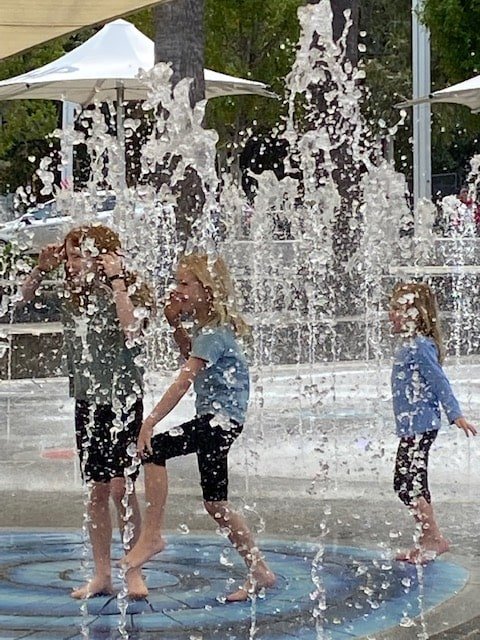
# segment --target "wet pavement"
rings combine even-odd
[[[269,640],[292,638],[315,639],[320,631],[333,640],[339,640],[370,635],[398,624],[413,625],[413,618],[456,595],[468,583],[469,571],[455,563],[439,561],[425,568],[420,579],[415,566],[392,562],[384,552],[341,546],[283,540],[262,540],[262,547],[267,559],[277,576],[277,585],[251,602],[230,604],[225,602],[224,594],[243,578],[244,568],[226,541],[212,536],[186,535],[167,536],[168,546],[161,556],[146,565],[144,573],[150,592],[147,598],[134,602],[125,602],[125,613],[122,619],[122,583],[116,580],[118,595],[89,599],[81,609],[78,603],[67,596],[69,590],[80,585],[86,575],[81,566],[83,544],[80,535],[69,533],[24,532],[1,535],[0,563],[3,568],[0,584],[0,625],[20,638],[49,637],[53,639],[88,637],[92,639],[120,637],[117,631],[122,625],[131,638],[167,637],[172,639],[260,637]],[[121,550],[118,544],[114,552],[118,559]]]
[[[171,484],[166,523],[170,550],[147,569],[152,601],[133,605],[126,629],[129,638],[158,637],[187,640],[252,638],[252,615],[256,639],[283,638],[435,638],[446,640],[480,637],[478,596],[480,574],[478,492],[480,481],[478,459],[480,442],[468,441],[448,426],[440,435],[431,456],[431,487],[441,527],[452,542],[451,552],[427,567],[424,574],[391,560],[395,549],[412,545],[413,526],[410,517],[391,491],[391,474],[397,439],[392,433],[387,367],[367,367],[360,363],[314,369],[288,367],[262,372],[255,380],[253,408],[243,434],[232,450],[231,500],[243,511],[280,577],[278,587],[254,605],[223,605],[221,598],[242,575],[242,568],[203,512],[195,460],[191,457],[169,463]],[[73,447],[73,402],[68,398],[66,379],[4,381],[0,385],[0,491],[2,502],[0,638],[68,638],[85,637],[118,638],[118,601],[95,602],[95,611],[85,613],[67,596],[72,584],[81,579],[83,494]],[[448,371],[468,416],[480,423],[480,368],[466,359],[449,365]],[[48,626],[46,612],[62,609],[69,620],[68,631]],[[149,381],[147,408],[169,379],[157,375]],[[168,420],[170,425],[191,416],[191,398]],[[23,609],[19,599],[4,590],[6,584],[20,589],[29,602],[38,603]],[[188,568],[199,571],[200,588],[188,581]],[[318,606],[326,589],[327,609]],[[8,602],[16,612],[13,616],[3,611]],[[159,615],[148,624],[146,610]],[[180,603],[172,615],[171,599]]]

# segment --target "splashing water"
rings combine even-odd
[[[244,487],[249,496],[249,482],[275,450],[275,461],[285,453],[285,468],[293,458],[295,469],[306,468],[304,491],[328,493],[340,472],[339,440],[351,436],[326,432],[325,423],[344,426],[353,416],[337,417],[352,404],[338,383],[340,360],[367,360],[374,381],[369,389],[369,416],[360,420],[355,442],[362,455],[374,451],[365,464],[381,457],[385,389],[380,367],[388,350],[385,327],[385,299],[395,277],[422,276],[439,251],[432,229],[436,212],[431,202],[420,203],[415,214],[415,237],[407,232],[412,220],[405,179],[383,158],[360,113],[362,71],[354,68],[344,55],[351,20],[347,13],[343,35],[335,43],[332,32],[332,13],[328,1],[300,8],[301,35],[295,61],[287,80],[287,117],[278,137],[288,144],[287,177],[280,181],[272,171],[253,176],[257,183],[253,202],[247,201],[235,175],[225,172],[220,181],[216,171],[216,132],[203,129],[205,102],[190,109],[187,80],[171,91],[171,68],[161,64],[142,76],[150,91],[142,109],[156,117],[141,151],[141,175],[137,187],[125,187],[124,149],[107,125],[100,105],[89,111],[86,133],[68,131],[68,143],[85,144],[91,160],[89,183],[84,193],[66,192],[60,196],[70,209],[75,224],[96,220],[99,185],[117,195],[110,225],[120,233],[129,260],[146,281],[155,283],[159,308],[170,283],[173,266],[185,247],[185,227],[191,232],[190,247],[204,248],[210,256],[223,253],[232,267],[240,300],[254,331],[249,353],[252,364],[252,398],[248,434],[244,438]],[[459,269],[456,276],[451,341],[457,355],[475,351],[473,294],[478,292],[477,280],[463,269],[474,261],[473,245],[463,235],[454,246],[459,249],[452,265],[452,252],[442,260]],[[139,356],[149,375],[172,370],[178,364],[169,329],[160,312],[148,324],[145,337],[146,355]],[[326,597],[322,576],[325,548],[322,538],[311,567],[313,614],[318,638],[323,638]],[[125,512],[124,545],[127,550],[134,534],[129,522],[133,484],[129,476],[123,504]],[[124,573],[118,599],[120,637],[126,637],[127,597]],[[43,195],[52,192],[53,172],[49,159],[41,162],[38,174],[44,185]],[[194,215],[190,220],[181,207],[185,183],[195,192]],[[284,393],[272,398],[268,385],[279,372],[285,372]],[[252,598],[250,637],[256,636],[257,597]],[[251,504],[245,510],[260,517],[255,533],[265,532],[265,521]],[[22,274],[0,266],[1,275],[16,282]],[[87,607],[82,603],[82,635],[88,638]],[[326,533],[332,513],[326,510],[319,527]],[[472,160],[473,182],[477,187],[479,158]],[[126,136],[139,126],[133,119],[125,121]],[[2,309],[8,309],[14,293],[2,297]],[[219,563],[229,568],[231,555],[223,552]],[[274,230],[281,224],[284,231],[282,239],[274,239]],[[190,528],[182,523],[177,530],[187,536]],[[16,258],[16,268],[22,273],[24,265]],[[401,625],[415,624],[407,615]],[[111,118],[114,114],[114,105],[107,106]],[[132,450],[132,473],[137,462]],[[423,616],[422,593],[419,604]]]

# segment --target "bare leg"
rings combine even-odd
[[[243,558],[249,571],[249,576],[243,587],[227,596],[227,601],[231,602],[247,600],[249,596],[264,588],[272,587],[275,583],[276,579],[275,575],[269,568],[255,543],[246,521],[242,515],[232,510],[228,502],[220,501],[216,502],[204,502],[205,507],[210,516],[215,520],[219,527],[228,531],[229,540]]]
[[[82,599],[105,593],[112,594],[111,567],[111,558],[110,551],[112,535],[112,526],[109,508],[110,483],[101,483],[93,482],[91,486],[88,506],[89,526],[89,533],[95,567],[95,573],[92,579],[84,586],[74,590],[70,595],[76,599]]]
[[[126,510],[123,501],[125,494],[125,488],[126,484],[124,478],[112,478],[111,485],[111,495],[117,511],[117,519],[122,541],[124,534],[126,522]],[[128,520],[129,523],[133,525],[133,537],[130,542],[130,546],[134,546],[140,534],[141,526],[141,514],[138,500],[134,486],[132,492],[128,497],[128,505],[131,510],[131,514]]]
[[[144,517],[144,521],[139,538],[132,550],[122,559],[122,565],[130,570],[139,568],[144,564],[154,555],[164,550],[165,544],[162,534],[165,505],[168,493],[168,480],[166,467],[149,463],[144,466],[146,507]]]
[[[439,555],[443,554],[449,550],[449,542],[440,532],[434,513],[433,505],[421,497],[417,501],[413,506],[412,512],[417,523],[420,529],[420,533],[417,546],[405,553],[396,557],[400,560],[405,560],[412,563],[425,563],[435,559]]]
[[[126,485],[125,479],[120,477],[112,479],[111,483],[112,487],[112,498],[116,507],[119,527],[123,542],[124,529],[127,523],[126,518],[126,509],[124,505],[124,500]],[[141,568],[127,571],[126,578],[128,595],[130,599],[142,599],[148,596],[148,589],[142,575]],[[135,544],[139,537],[141,528],[141,515],[138,500],[135,491],[135,487],[133,487],[133,491],[128,497],[128,506],[131,510],[129,521],[133,526],[133,537],[130,543],[131,547]]]
[[[420,561],[429,561],[449,550],[449,542],[440,532],[434,513],[433,505],[421,497],[414,506],[414,516],[420,527],[419,548]]]

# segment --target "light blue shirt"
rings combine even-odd
[[[203,327],[194,336],[192,342],[191,356],[202,359],[206,362],[205,368],[197,374],[194,383],[194,389],[196,393],[196,409],[197,415],[213,414],[220,414],[244,424],[249,396],[249,375],[247,362],[232,328],[224,325]]]
[[[393,406],[395,416],[397,436],[402,437],[439,429],[441,424],[440,404],[442,406],[450,423],[463,415],[449,382],[439,362],[437,348],[433,339],[423,336],[417,336],[404,343],[397,351],[395,355],[391,378]]]

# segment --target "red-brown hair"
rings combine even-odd
[[[67,247],[67,243],[77,248],[82,247],[84,243],[90,241],[99,254],[116,253],[121,249],[121,242],[117,233],[110,228],[104,225],[99,224],[97,225],[86,225],[74,228],[68,232],[64,240],[63,247],[66,256]],[[135,290],[130,297],[135,306],[144,306],[150,309],[151,314],[155,309],[154,297],[150,288],[145,282],[141,282],[136,273],[125,270],[125,283],[127,288],[135,284]],[[73,303],[77,308],[80,304],[80,298],[77,292],[72,292],[71,297]],[[100,274],[100,280],[103,285],[110,286],[105,275],[102,271]],[[71,274],[69,273],[67,265],[65,265],[65,271],[67,284],[71,284]]]

